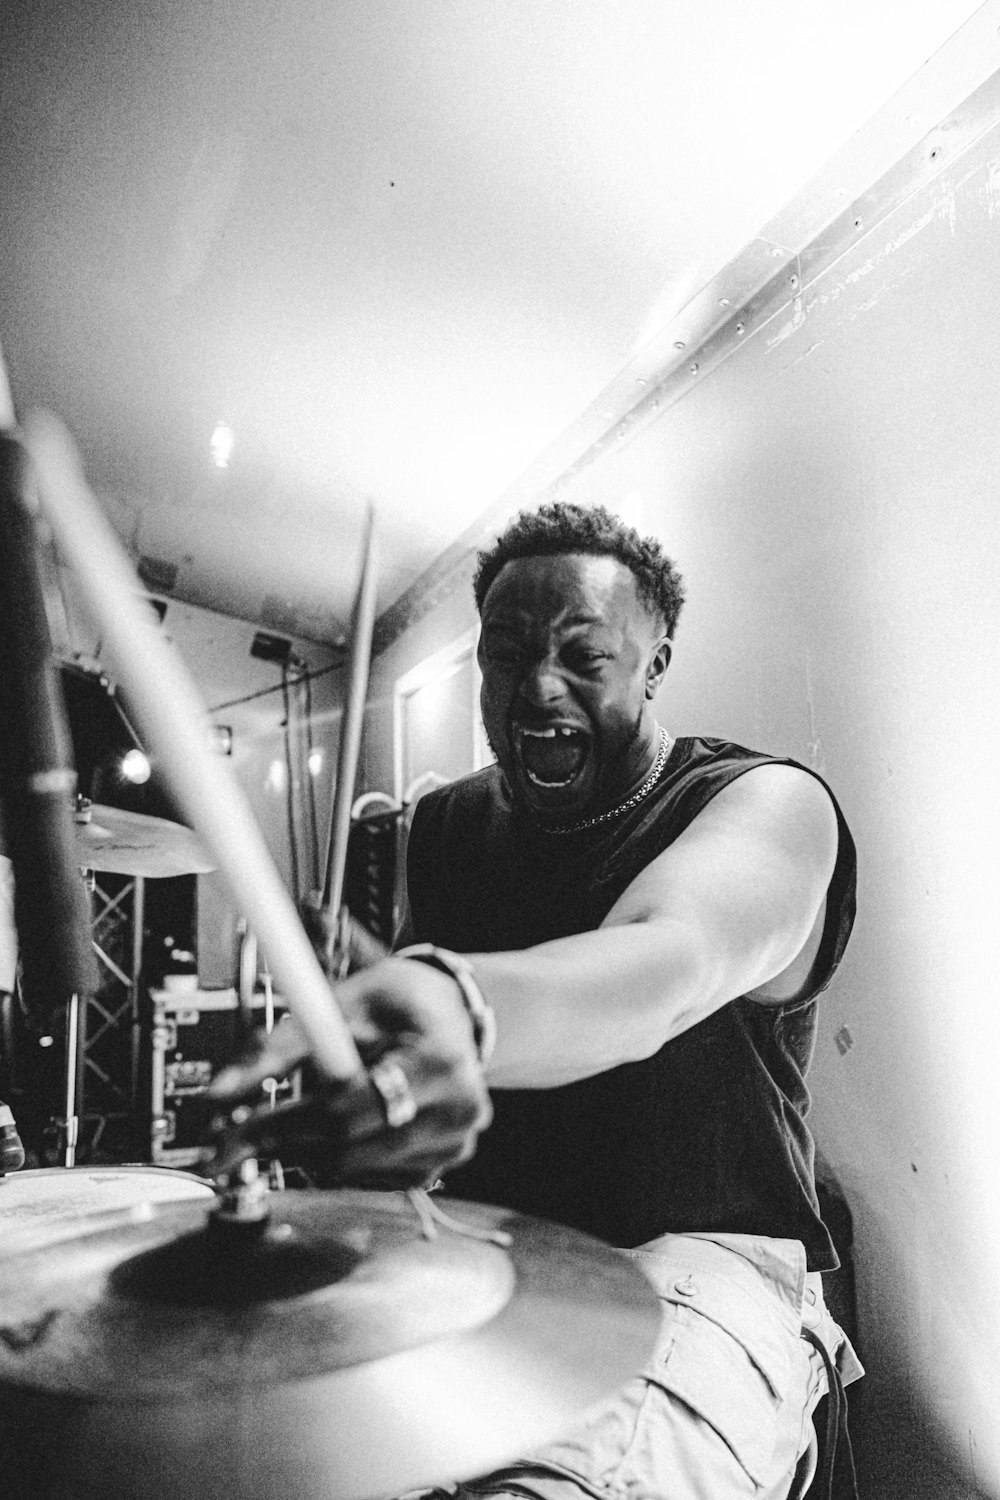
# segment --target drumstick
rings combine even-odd
[[[90,613],[101,629],[113,667],[127,691],[152,752],[158,757],[175,797],[227,876],[232,892],[266,950],[271,967],[320,1067],[333,1079],[349,1079],[362,1067],[350,1033],[331,996],[331,990],[239,785],[225,761],[209,749],[207,716],[192,681],[178,656],[168,648],[138,594],[141,588],[106,518],[86,484],[72,439],[59,421],[48,413],[33,413],[25,425],[26,442],[37,469],[41,505],[63,557],[74,567]]]
[[[377,571],[374,514],[369,509],[362,551],[362,563],[352,621],[347,700],[342,721],[336,781],[330,827],[323,899],[323,907],[335,917],[339,914],[342,902],[354,785],[360,748],[376,601],[375,588]]]

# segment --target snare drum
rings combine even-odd
[[[139,1165],[30,1169],[0,1178],[0,1254],[6,1248],[24,1249],[26,1238],[43,1244],[50,1239],[62,1239],[67,1230],[84,1229],[98,1215],[121,1214],[126,1219],[145,1216],[156,1205],[198,1198],[208,1203],[214,1196],[212,1186],[192,1173],[152,1166]]]

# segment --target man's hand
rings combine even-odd
[[[308,1048],[294,1020],[286,1018],[253,1054],[219,1074],[210,1091],[220,1110],[237,1111],[237,1119],[219,1130],[208,1170],[218,1175],[250,1155],[273,1155],[316,1167],[342,1184],[386,1188],[423,1186],[473,1153],[478,1134],[489,1124],[492,1113],[467,1014],[454,980],[422,963],[388,958],[336,985],[335,995],[367,1070],[346,1083],[327,1080],[311,1066],[304,1098],[272,1109],[257,1103],[265,1079],[282,1077],[309,1059]],[[403,1110],[393,1109],[393,1081],[402,1088]],[[390,1117],[414,1113],[406,1123],[389,1124]],[[381,1089],[372,1082],[372,1069],[382,1081]]]

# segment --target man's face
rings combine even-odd
[[[614,557],[569,554],[523,558],[508,562],[494,580],[483,602],[479,660],[483,676],[481,708],[489,741],[515,797],[543,822],[569,822],[621,799],[648,769],[653,727],[651,702],[670,657],[660,625],[639,598],[633,574]]]

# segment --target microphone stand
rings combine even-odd
[[[38,507],[28,454],[3,418],[14,413],[0,410],[0,720],[0,787],[15,882],[15,915],[28,1005],[46,1015],[66,996],[66,1074],[64,1136],[64,1165],[75,1166],[82,1094],[84,1009],[80,1001],[96,987],[88,908],[78,866],[71,810],[76,781],[62,696],[54,666],[39,560]]]

